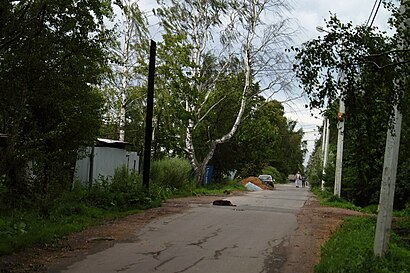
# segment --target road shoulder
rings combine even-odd
[[[361,213],[345,209],[336,208],[321,206],[313,193],[309,192],[309,198],[304,205],[297,217],[298,227],[285,245],[283,250],[286,260],[282,264],[281,269],[277,272],[288,273],[292,273],[296,272],[301,273],[310,273],[314,272],[314,266],[320,262],[320,251],[321,245],[325,243],[332,235],[346,216],[361,215]]]

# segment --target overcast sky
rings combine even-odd
[[[325,25],[324,20],[329,18],[330,12],[337,15],[344,23],[350,21],[354,24],[363,24],[367,22],[376,0],[290,0],[290,3],[294,9],[290,12],[289,17],[296,18],[301,29],[294,41],[295,45],[299,45],[304,42],[323,34],[317,32],[316,27]],[[323,120],[321,116],[317,112],[313,112],[313,118],[311,115],[312,113],[303,106],[308,103],[306,99],[301,99],[285,105],[286,116],[290,119],[297,121],[299,126],[304,129],[305,135],[304,139],[308,141],[308,158],[314,147],[314,140],[321,136],[317,131],[317,126],[322,124]],[[390,14],[384,8],[381,4],[373,25],[378,27],[384,30],[388,30],[387,20]],[[140,0],[140,9],[143,11],[151,11],[156,5],[156,1],[152,0]],[[161,36],[153,27],[152,39],[157,39]],[[282,100],[287,98],[276,98]],[[296,89],[295,92],[301,92]]]
[[[351,21],[354,25],[363,24],[367,22],[376,0],[335,0],[331,1],[327,0],[294,0],[292,14],[298,21],[302,29],[295,40],[296,45],[302,43],[323,34],[319,33],[316,29],[317,26],[325,26],[324,19],[329,19],[330,12],[337,15],[342,22],[347,22]],[[296,120],[303,129],[305,133],[304,139],[308,142],[309,157],[314,147],[314,140],[320,137],[320,132],[317,131],[317,126],[322,124],[323,120],[321,116],[317,112],[313,112],[313,118],[309,109],[304,108],[304,104],[308,102],[306,100],[299,100],[294,103],[285,105],[286,112],[286,116],[292,120]],[[389,31],[389,27],[387,23],[390,14],[381,4],[373,25],[384,30]],[[306,163],[308,158],[306,158]]]
[[[363,24],[367,22],[376,0],[335,0],[331,1],[327,0],[293,0],[294,9],[292,13],[303,29],[295,40],[296,43],[302,43],[323,34],[319,33],[316,29],[317,26],[325,26],[324,19],[329,19],[330,12],[337,15],[342,22],[347,22],[351,21],[354,25]],[[297,121],[299,125],[303,128],[305,135],[304,139],[308,141],[309,154],[313,151],[315,139],[320,137],[320,133],[316,129],[317,125],[321,125],[323,121],[322,117],[316,112],[312,118],[308,109],[304,108],[304,102],[301,100],[291,105],[285,105],[287,117]],[[389,27],[387,23],[390,14],[381,4],[373,25],[381,29],[388,31]]]

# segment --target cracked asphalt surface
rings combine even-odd
[[[240,196],[225,197],[237,207],[214,206],[210,204],[198,204],[181,213],[155,219],[136,232],[134,237],[128,241],[118,242],[103,250],[80,257],[70,263],[58,264],[51,267],[48,272],[52,273],[109,272],[165,272],[170,273],[189,272],[247,272],[278,272],[286,260],[284,248],[289,245],[289,239],[298,227],[297,215],[309,197],[308,189],[296,189],[291,185],[278,185],[276,190],[253,192]]]

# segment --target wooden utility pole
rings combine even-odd
[[[394,108],[393,124],[389,128],[387,133],[386,146],[385,150],[383,172],[379,203],[379,210],[376,229],[374,245],[374,252],[376,256],[383,257],[388,248],[389,240],[389,235],[391,228],[393,206],[395,187],[400,141],[402,115],[396,104]],[[406,22],[402,22],[398,30],[400,39],[402,39],[406,29]],[[400,10],[400,14],[405,14],[407,0],[402,0]],[[395,85],[395,89],[398,90],[401,88],[396,80]],[[399,49],[404,49],[404,41],[401,41]],[[400,73],[397,77],[401,77]]]
[[[156,42],[151,39],[150,51],[149,68],[148,85],[147,106],[146,117],[145,140],[144,146],[143,169],[143,184],[146,189],[149,189],[150,167],[151,154],[152,134],[152,128],[153,112],[154,90],[155,64],[156,50]]]

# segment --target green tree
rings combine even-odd
[[[267,101],[263,98],[259,96],[253,98],[242,124],[234,138],[230,142],[220,145],[216,150],[215,155],[211,162],[215,167],[216,170],[224,173],[236,169],[241,177],[252,176],[258,176],[266,166],[271,166],[278,170],[281,176],[280,181],[286,181],[288,174],[294,173],[298,170],[303,170],[302,164],[305,152],[302,140],[303,134],[301,130],[294,131],[296,123],[287,119],[284,115],[284,109],[281,103],[277,101]]]
[[[201,186],[206,166],[213,156],[217,146],[230,140],[236,132],[243,117],[254,81],[256,76],[271,66],[282,67],[286,61],[284,54],[278,51],[278,45],[285,43],[287,39],[289,20],[282,17],[281,11],[287,7],[285,2],[268,0],[258,1],[172,1],[158,1],[161,7],[157,11],[165,30],[163,52],[163,59],[167,72],[163,90],[167,90],[174,101],[173,105],[180,109],[174,113],[179,114],[179,120],[183,123],[184,133],[178,135],[180,141],[184,142],[183,148],[195,171],[197,184]],[[242,84],[238,107],[235,111],[233,123],[221,135],[215,135],[206,142],[206,150],[195,146],[202,141],[196,139],[198,127],[205,128],[201,124],[225,98],[210,102],[214,92],[218,93],[216,85],[229,68],[231,61],[239,60],[241,68]],[[272,73],[268,87],[285,85],[284,76],[277,73]],[[279,19],[271,24],[263,24],[262,15],[266,12],[271,12]],[[218,69],[210,71],[207,66],[207,56],[217,56],[217,66],[211,67]],[[220,48],[217,53],[214,48]],[[217,32],[222,35],[216,37]]]
[[[149,54],[148,23],[146,18],[143,13],[139,10],[138,3],[130,0],[122,0],[117,2],[121,9],[121,13],[117,15],[116,38],[112,43],[110,47],[110,52],[112,61],[110,64],[111,70],[104,82],[102,88],[103,93],[106,99],[106,108],[104,119],[105,124],[103,133],[108,137],[125,141],[126,139],[125,133],[127,129],[135,133],[138,128],[130,129],[127,123],[131,115],[128,113],[131,109],[136,110],[134,107],[140,103],[146,95],[139,92],[142,86],[146,85],[147,66],[146,61]],[[132,135],[126,140],[131,141],[135,139]],[[138,102],[134,103],[136,99]]]
[[[0,131],[8,135],[6,151],[1,157],[0,172],[6,175],[6,185],[11,193],[31,197],[37,192],[47,195],[50,191],[50,187],[56,187],[60,189],[69,189],[71,176],[79,147],[93,141],[100,126],[102,99],[95,86],[99,84],[106,69],[107,61],[106,43],[110,40],[111,32],[105,28],[104,19],[112,16],[111,1],[47,1],[37,0],[35,1],[2,1],[0,9],[0,88],[1,92],[0,105]],[[29,161],[33,162],[34,176],[28,180],[25,169]]]
[[[345,126],[345,137],[342,188],[342,195],[357,204],[362,206],[378,202],[383,166],[383,159],[386,141],[386,133],[394,104],[400,101],[400,90],[394,87],[394,80],[399,73],[396,68],[395,57],[392,53],[396,45],[396,39],[387,37],[373,28],[366,26],[354,26],[350,23],[344,24],[333,15],[327,23],[328,34],[321,38],[315,39],[305,43],[302,49],[296,49],[296,57],[299,62],[294,68],[305,90],[309,95],[311,100],[311,107],[322,107],[326,101],[334,108],[336,99],[340,96],[344,99],[346,105]],[[334,129],[337,122],[337,110],[328,110],[328,117],[332,120]],[[339,73],[344,73],[344,77],[340,79],[335,76]],[[337,144],[333,139],[331,146]],[[399,69],[407,69],[404,65]],[[408,86],[404,83],[401,87]],[[407,145],[402,142],[402,147]],[[317,156],[313,158],[317,160]]]

